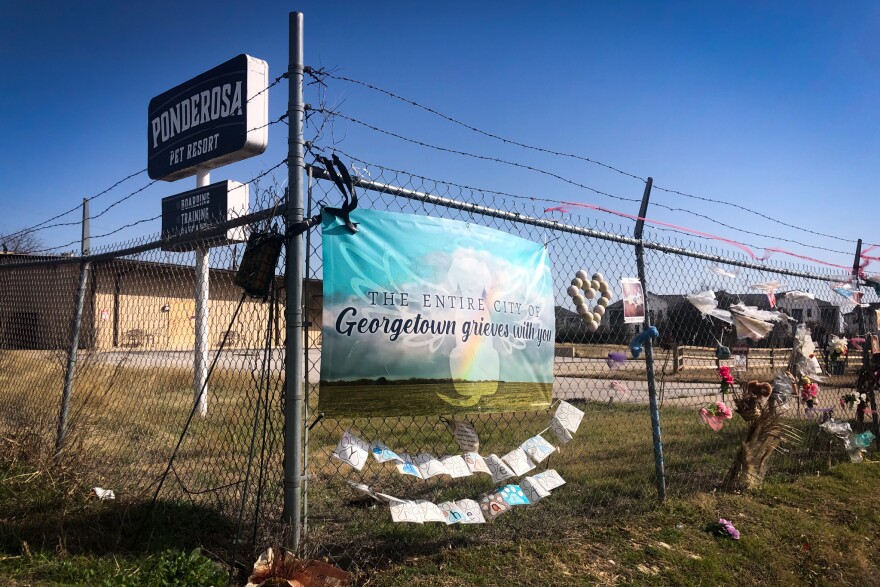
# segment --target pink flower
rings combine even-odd
[[[812,383],[810,384],[804,384],[801,389],[801,398],[803,401],[814,400],[818,395],[819,388],[817,384]]]
[[[734,383],[734,378],[730,373],[730,369],[727,365],[719,367],[718,373],[723,383],[732,384]]]
[[[724,425],[724,419],[711,413],[710,411],[705,408],[701,408],[699,413],[701,418],[703,422],[710,426],[716,432],[722,429]]]
[[[700,409],[699,414],[704,423],[708,424],[713,430],[718,431],[724,426],[724,420],[732,418],[732,410],[721,401],[714,403]]]
[[[732,410],[721,401],[716,402],[716,415],[725,419],[729,419],[732,418]]]

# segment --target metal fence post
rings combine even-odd
[[[61,451],[67,430],[70,397],[72,392],[76,365],[86,286],[88,279],[90,265],[89,261],[82,261],[80,268],[79,284],[77,292],[71,329],[71,338],[66,367],[55,446],[55,454],[58,455]],[[90,244],[89,201],[86,197],[83,201],[82,235],[81,248],[81,257],[86,258],[90,253]]]
[[[858,295],[857,314],[858,318],[859,334],[864,337],[866,341],[863,346],[862,361],[862,372],[866,373],[870,373],[871,354],[869,345],[870,337],[867,331],[861,297]],[[868,397],[872,412],[872,425],[875,437],[880,437],[880,418],[878,418],[877,409],[876,390],[873,384],[868,393]],[[852,272],[852,278],[857,292],[861,292],[860,284],[861,266],[861,257],[862,239],[858,239]]]
[[[285,282],[286,286],[285,399],[284,454],[284,488],[282,520],[290,530],[289,549],[298,549],[301,540],[302,482],[303,390],[303,320],[302,297],[304,255],[302,234],[287,233],[286,246]],[[303,117],[304,113],[303,94],[304,53],[303,48],[303,13],[292,11],[289,15],[289,59],[288,74],[289,90],[288,113],[289,128],[288,141],[288,202],[286,216],[287,226],[291,227],[302,221],[304,212],[303,172],[304,168]]]
[[[655,473],[659,501],[665,500],[666,493],[665,472],[659,412],[655,380],[652,339],[648,338],[644,344],[646,371],[655,460]],[[635,248],[638,277],[642,287],[644,299],[644,329],[651,327],[651,319],[645,273],[644,256],[644,250],[642,242],[643,227],[653,182],[652,178],[648,176],[639,213],[634,232],[634,237],[637,241]]]

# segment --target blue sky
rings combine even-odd
[[[844,243],[778,225],[726,207],[697,202],[654,190],[653,202],[693,209],[730,225],[827,248],[851,251],[857,238],[880,243],[872,206],[880,131],[876,107],[880,91],[880,52],[875,41],[880,19],[880,5],[869,2],[828,3],[810,2],[443,2],[264,2],[38,3],[11,1],[3,3],[0,57],[4,78],[0,101],[1,232],[12,232],[64,211],[146,165],[146,106],[152,97],[242,52],[267,60],[272,79],[287,68],[287,12],[305,12],[306,63],[385,88],[488,131],[523,142],[594,158],[641,176],[653,176],[657,185],[741,204],[792,224],[852,240]],[[543,175],[419,148],[337,119],[324,142],[370,162],[452,182],[556,200],[582,201],[635,214],[638,205],[603,197]],[[344,114],[424,142],[538,166],[609,193],[635,198],[642,194],[639,182],[601,168],[503,145],[357,86],[328,79],[327,101]],[[193,188],[194,178],[158,183],[92,222],[93,235],[160,213],[160,198]],[[852,257],[744,234],[689,215],[653,209],[652,217],[756,245],[780,247],[848,266]],[[286,157],[286,126],[272,126],[268,151],[260,157],[215,170],[211,178],[244,181]],[[92,202],[92,214],[147,183],[145,173]],[[62,245],[79,237],[73,226],[38,233],[47,246]],[[158,220],[99,241],[99,245],[158,232]],[[275,119],[287,108],[285,81],[270,93],[270,118]],[[318,103],[312,88],[306,100]]]

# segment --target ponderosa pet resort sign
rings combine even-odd
[[[268,139],[267,115],[268,109],[268,66],[265,61],[242,54],[152,99],[148,109],[148,171],[150,178],[171,181],[194,175],[197,167],[214,168],[260,154],[265,151]]]

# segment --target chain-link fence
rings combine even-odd
[[[657,504],[657,478],[644,355],[621,365],[609,358],[609,353],[629,353],[629,342],[644,326],[625,323],[620,301],[609,305],[599,329],[591,332],[566,291],[577,271],[602,272],[620,298],[619,279],[638,276],[632,231],[584,217],[549,213],[540,201],[427,179],[357,160],[362,207],[445,218],[486,226],[547,245],[555,286],[556,338],[554,398],[571,401],[586,412],[579,434],[539,467],[555,468],[568,482],[564,489],[528,508],[515,508],[487,526],[394,524],[386,506],[353,489],[346,481],[362,483],[377,491],[411,500],[444,501],[479,497],[494,488],[487,476],[417,479],[371,460],[361,472],[330,456],[346,429],[368,442],[378,439],[399,452],[451,455],[461,451],[440,414],[429,417],[327,419],[316,413],[321,350],[317,344],[307,349],[309,404],[307,544],[311,552],[352,568],[369,569],[445,548],[505,542],[510,537],[566,536],[570,529],[612,520]],[[794,371],[794,335],[797,322],[810,326],[825,373],[817,403],[811,409],[797,396],[791,397],[785,419],[800,440],[780,446],[772,461],[770,476],[780,479],[812,473],[846,457],[841,447],[819,431],[818,423],[830,417],[851,421],[855,431],[869,429],[870,418],[858,420],[854,404],[841,403],[842,395],[854,393],[863,355],[857,350],[835,362],[824,352],[832,336],[860,333],[853,304],[843,305],[833,287],[849,276],[776,262],[760,263],[658,231],[645,234],[646,295],[652,323],[660,329],[653,356],[661,425],[666,491],[674,498],[718,488],[732,464],[748,425],[736,416],[718,433],[699,420],[699,408],[721,399],[718,366],[729,365],[737,381],[770,381],[777,372]],[[777,293],[777,307],[793,319],[779,323],[762,341],[738,341],[733,326],[700,314],[684,295],[707,290],[715,291],[721,308],[740,302],[769,311],[769,296],[749,286],[777,280],[779,292],[796,290],[812,294],[813,300]],[[503,454],[546,428],[553,410],[496,414],[472,414],[469,418],[480,435],[480,454]],[[316,202],[336,202],[338,192],[330,181],[315,180],[309,196],[312,213],[318,210]],[[309,244],[308,275],[316,282],[322,279],[320,232],[312,231]],[[722,345],[731,350],[730,358],[718,359],[715,350]]]
[[[247,554],[282,541],[285,329],[285,281],[279,270],[267,300],[246,298],[234,283],[244,246],[217,246],[210,251],[209,380],[205,390],[207,414],[196,412],[193,366],[196,266],[194,253],[165,252],[159,238],[91,252],[86,272],[80,258],[0,256],[0,284],[5,298],[0,313],[0,430],[7,459],[51,458],[56,452],[63,390],[71,392],[60,455],[84,486],[115,489],[133,536],[140,525],[199,519],[196,531],[203,541]],[[570,529],[645,510],[657,502],[657,459],[652,438],[645,356],[618,364],[608,354],[625,352],[641,326],[624,322],[618,280],[638,275],[630,229],[546,210],[539,201],[421,178],[358,161],[361,207],[439,217],[487,226],[546,245],[555,286],[556,342],[554,397],[572,402],[587,413],[576,437],[541,465],[558,470],[568,484],[535,506],[515,509],[489,525],[392,524],[387,508],[351,488],[345,481],[361,482],[389,495],[433,501],[478,497],[494,487],[486,475],[418,480],[371,461],[360,473],[330,456],[345,429],[410,454],[456,455],[460,450],[441,417],[325,419],[317,411],[320,378],[323,275],[320,228],[306,233],[307,268],[304,286],[306,427],[303,551],[360,572],[439,548],[492,543],[512,536],[564,536]],[[849,356],[825,354],[831,335],[858,336],[874,330],[873,316],[863,316],[868,327],[858,327],[858,309],[838,303],[834,273],[770,262],[762,264],[660,232],[645,234],[646,299],[652,321],[661,331],[653,352],[666,488],[674,498],[717,487],[731,465],[746,426],[736,417],[717,433],[699,421],[698,408],[720,399],[718,366],[729,365],[738,381],[765,380],[792,367],[795,322],[810,326],[825,373],[816,405],[809,408],[794,396],[785,420],[801,438],[782,447],[771,463],[771,475],[784,478],[813,472],[845,457],[842,448],[819,433],[818,422],[830,416],[851,421],[857,432],[871,425],[840,397],[856,391],[862,353],[850,346]],[[777,306],[794,319],[781,322],[761,341],[744,345],[729,325],[701,315],[683,296],[705,290],[715,291],[722,308],[738,301],[769,310],[768,297],[749,286],[776,280],[781,291],[800,290],[814,299],[777,295]],[[485,454],[503,454],[546,428],[553,411],[471,415]],[[577,271],[603,272],[617,294],[596,331],[589,330],[565,291]],[[309,189],[308,214],[340,200],[333,182],[314,178]],[[285,208],[277,196],[256,206],[265,210],[249,227],[262,227]],[[76,362],[71,361],[71,332],[80,291],[83,302]],[[717,347],[728,347],[730,358],[716,358]]]

